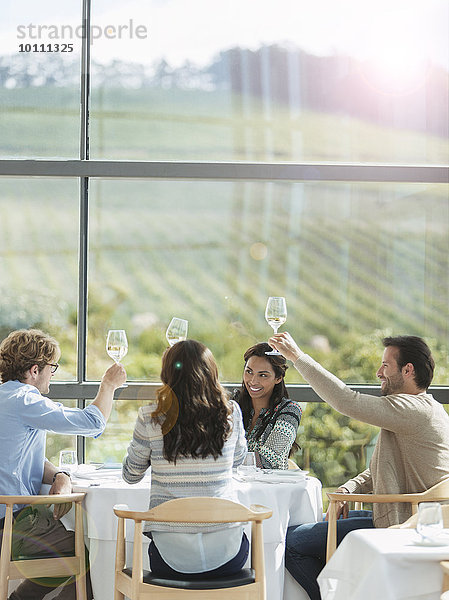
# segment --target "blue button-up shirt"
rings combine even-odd
[[[97,436],[102,433],[107,423],[100,410],[92,404],[84,409],[68,408],[41,395],[36,387],[16,381],[9,381],[0,385],[0,495],[39,495],[43,477],[45,458],[46,431],[69,435]],[[5,516],[5,506],[0,504],[0,518]]]

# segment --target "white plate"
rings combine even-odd
[[[443,534],[434,540],[418,538],[413,540],[413,544],[418,546],[427,547],[432,547],[449,546],[449,535]]]

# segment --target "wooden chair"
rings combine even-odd
[[[289,458],[288,461],[288,470],[295,470],[299,469],[298,464],[297,466],[296,462]]]
[[[431,488],[423,492],[414,494],[363,494],[331,493],[327,494],[330,501],[328,513],[328,520],[327,551],[326,560],[328,561],[335,551],[337,543],[337,503],[349,501],[375,503],[410,503],[412,507],[412,513],[415,514],[419,503],[426,501],[440,501],[449,500],[449,479],[437,484]]]
[[[443,577],[442,594],[440,598],[440,600],[448,600],[449,598],[449,561],[441,561],[440,565],[443,571]]]
[[[272,516],[272,510],[255,504],[249,508],[229,500],[209,497],[190,497],[168,501],[151,510],[140,512],[122,509],[119,505],[113,508],[118,520],[115,577],[115,591],[114,600],[123,600],[125,595],[131,600],[149,599],[154,600],[169,600],[190,598],[197,600],[221,600],[227,598],[234,600],[265,600],[265,572],[263,546],[262,521]],[[251,522],[251,569],[242,569],[238,574],[218,579],[184,580],[165,579],[153,576],[149,571],[143,571],[142,560],[142,521],[153,521],[195,523],[214,523]],[[134,536],[132,569],[126,568],[125,519],[134,519]]]
[[[6,505],[6,510],[0,558],[0,600],[7,600],[8,594],[8,580],[26,579],[30,578],[76,576],[76,600],[86,600],[86,586],[85,575],[86,571],[82,505],[85,493],[73,493],[64,495],[8,496],[0,495],[0,504]],[[19,558],[13,561],[11,554],[13,523],[13,508],[15,504],[24,505],[61,504],[63,503],[75,503],[75,554],[71,556],[66,556],[54,558]]]

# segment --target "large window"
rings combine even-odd
[[[75,179],[0,178],[0,335],[2,339],[12,330],[33,326],[43,328],[57,335],[64,349],[55,380],[72,381],[76,379],[77,304],[78,286],[78,234],[79,212],[79,182]]]
[[[80,56],[81,46],[80,31],[75,29],[81,25],[81,3],[72,1],[62,4],[54,0],[47,0],[38,4],[28,0],[17,2],[6,2],[2,9],[0,28],[0,157],[68,157],[75,158],[79,156],[80,122],[79,116],[80,94]]]
[[[132,432],[137,407],[155,396],[166,327],[173,315],[189,319],[189,335],[205,342],[217,357],[223,382],[231,388],[240,383],[244,350],[270,333],[263,314],[267,295],[286,295],[289,313],[286,326],[306,350],[347,382],[365,388],[375,386],[382,336],[391,332],[423,335],[433,348],[437,363],[434,392],[439,401],[449,403],[449,283],[448,4],[444,1],[379,3],[368,14],[360,2],[232,0],[219,9],[204,0],[124,3],[108,0],[73,2],[63,8],[48,0],[38,6],[26,1],[8,7],[0,26],[0,268],[0,327],[2,336],[18,327],[41,326],[61,340],[62,366],[50,395],[81,405],[95,396],[99,378],[109,362],[104,345],[108,328],[126,328],[131,344],[125,362],[131,384],[121,392],[105,435],[87,443],[87,461],[120,461]],[[336,415],[322,404],[292,368],[287,372],[291,396],[304,403],[305,413],[298,440],[304,451],[297,460],[332,485],[364,466],[375,430]],[[56,455],[60,442],[51,441],[50,454]],[[84,458],[85,443],[78,439],[78,450]]]
[[[134,3],[125,16],[120,10],[120,0],[93,2],[92,24],[99,33],[111,23],[125,27],[120,37],[97,39],[92,47],[92,59],[96,70],[92,82],[92,158],[202,160],[313,161],[317,160],[440,164],[447,161],[447,72],[449,8],[444,1],[378,2],[369,10],[365,3],[297,0],[229,0],[220,9],[206,0]]]
[[[154,182],[122,180],[118,181],[95,181],[91,184],[89,275],[89,314],[88,379],[99,379],[108,360],[103,347],[107,329],[125,327],[131,342],[126,362],[131,379],[159,380],[161,353],[165,345],[165,328],[174,314],[190,320],[189,336],[205,341],[219,361],[224,382],[240,380],[243,351],[252,344],[266,339],[271,331],[263,316],[267,296],[280,294],[287,298],[289,316],[285,327],[306,347],[319,354],[325,364],[338,368],[333,355],[341,355],[347,346],[364,345],[380,330],[405,331],[434,340],[435,350],[442,349],[449,336],[447,275],[449,268],[448,237],[449,210],[447,185],[312,182]],[[373,362],[363,366],[346,364],[344,378],[350,382],[371,383],[376,380]],[[447,367],[437,372],[435,383],[445,384],[448,372]],[[291,368],[289,381],[299,383],[299,374]]]

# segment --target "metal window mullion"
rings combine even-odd
[[[78,311],[77,334],[77,380],[80,384],[86,381],[86,362],[87,340],[87,305],[88,283],[88,202],[88,191],[89,183],[88,178],[80,178],[80,202],[79,225],[79,254],[78,277]]]
[[[80,203],[79,226],[79,252],[78,305],[77,336],[77,379],[79,385],[86,381],[87,332],[87,304],[88,282],[88,178],[80,178]],[[85,450],[85,436],[76,436],[76,443],[78,459],[80,464],[85,462],[86,455]],[[78,397],[77,404],[78,408],[84,408],[86,404],[84,397]]]
[[[77,378],[79,385],[86,381],[87,331],[87,305],[88,283],[88,242],[89,190],[89,178],[80,173],[79,245],[78,310],[77,335]],[[80,75],[80,161],[89,160],[89,130],[90,74],[91,0],[83,0],[82,11],[82,24],[83,30],[82,41]],[[85,438],[81,436],[76,436],[76,444],[79,463],[84,463],[86,458],[85,445]],[[79,408],[85,408],[85,398],[80,398],[76,401]]]
[[[80,112],[81,121],[80,134],[80,161],[89,160],[89,128],[90,74],[90,51],[91,25],[91,4],[90,0],[83,0],[83,4],[82,25],[83,29],[82,42],[81,61]]]
[[[304,182],[320,182],[329,181],[337,183],[356,183],[375,182],[383,184],[400,183],[440,183],[444,184],[449,182],[449,170],[447,165],[418,165],[313,163],[282,163],[210,162],[102,160],[89,160],[88,107],[90,81],[87,72],[83,78],[82,128],[84,144],[82,148],[85,157],[80,160],[50,160],[10,159],[0,160],[0,177],[81,177],[138,179],[209,181],[243,181]]]
[[[53,382],[50,387],[49,398],[56,400],[63,398],[68,399],[77,399],[82,398],[92,400],[97,394],[99,382],[90,381],[83,384],[79,384],[75,382]],[[147,402],[154,401],[157,396],[157,390],[160,389],[160,383],[140,383],[129,381],[127,388],[121,388],[116,395],[116,402],[127,401],[142,401]],[[299,402],[321,402],[322,400],[310,386],[306,384],[287,384],[290,398]],[[449,404],[449,386],[439,385],[429,387],[429,393],[439,402],[443,404]],[[359,384],[349,383],[348,386],[357,392],[380,396],[380,386],[376,384]],[[224,387],[230,392],[242,385],[239,383],[224,383]]]

